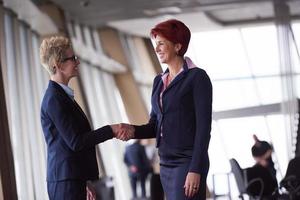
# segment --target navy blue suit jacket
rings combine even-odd
[[[209,165],[208,152],[208,148],[210,137],[212,114],[212,86],[209,78],[205,71],[197,67],[189,69],[186,62],[184,63],[183,70],[170,84],[162,94],[162,109],[160,106],[160,95],[163,85],[161,74],[155,77],[153,86],[151,103],[152,107],[149,123],[141,126],[135,126],[135,138],[151,138],[156,137],[160,156],[164,158],[164,162],[171,163],[175,160],[183,160],[190,163],[189,171],[198,173],[207,174]],[[160,134],[163,133],[163,139]]]
[[[68,96],[60,85],[55,82],[50,80],[41,105],[41,122],[47,146],[47,181],[76,180],[90,180],[98,178],[98,167],[96,157],[95,145],[108,139],[114,138],[110,126],[105,126],[96,130],[92,131],[88,119],[77,103]]]

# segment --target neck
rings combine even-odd
[[[174,77],[181,69],[183,65],[184,61],[183,57],[176,56],[178,57],[175,57],[172,61],[168,63],[168,67],[169,71],[171,77]]]
[[[65,79],[62,77],[56,74],[54,76],[53,74],[50,78],[50,80],[51,80],[58,83],[63,84],[67,86],[68,86],[68,84],[69,80]]]

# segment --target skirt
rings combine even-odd
[[[206,182],[207,174],[201,174],[199,191],[198,192],[194,197],[190,198],[186,197],[185,195],[185,191],[184,186],[187,174],[189,169],[190,164],[188,161],[187,163],[183,163],[177,166],[175,166],[161,165],[160,171],[160,175],[161,181],[166,197],[167,200],[205,200],[206,198]]]

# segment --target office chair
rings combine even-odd
[[[244,199],[244,195],[248,195],[250,199],[254,200],[271,199],[272,199],[272,193],[277,187],[277,183],[274,183],[274,180],[271,180],[271,176],[268,171],[266,172],[264,168],[259,166],[252,167],[250,168],[242,169],[238,163],[235,159],[230,159],[231,170],[235,178],[238,188],[239,193],[239,198]]]
[[[231,170],[235,178],[237,185],[239,193],[240,193],[239,196],[241,199],[245,199],[243,198],[243,194],[247,193],[246,192],[246,187],[244,177],[243,171],[238,163],[235,159],[230,159],[229,161],[231,166]]]
[[[248,168],[245,169],[246,176],[248,181],[248,184],[247,192],[254,196],[259,197],[263,199],[267,199],[269,200],[273,199],[277,199],[275,195],[278,187],[277,181],[275,177],[273,177],[268,169],[264,167],[259,165],[255,165],[255,166]],[[261,182],[263,183],[253,182],[253,184],[249,184],[249,182],[253,181],[259,179],[259,181],[263,181]]]
[[[284,178],[280,183],[280,187],[282,187],[286,189],[290,200],[296,200],[300,199],[300,161],[300,157],[296,157],[289,162],[286,174]]]

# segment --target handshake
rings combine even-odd
[[[125,141],[130,140],[128,139],[133,139],[135,135],[135,130],[134,126],[133,126],[129,124],[122,123],[118,124],[114,124],[109,126],[113,129],[112,130],[115,138]]]

